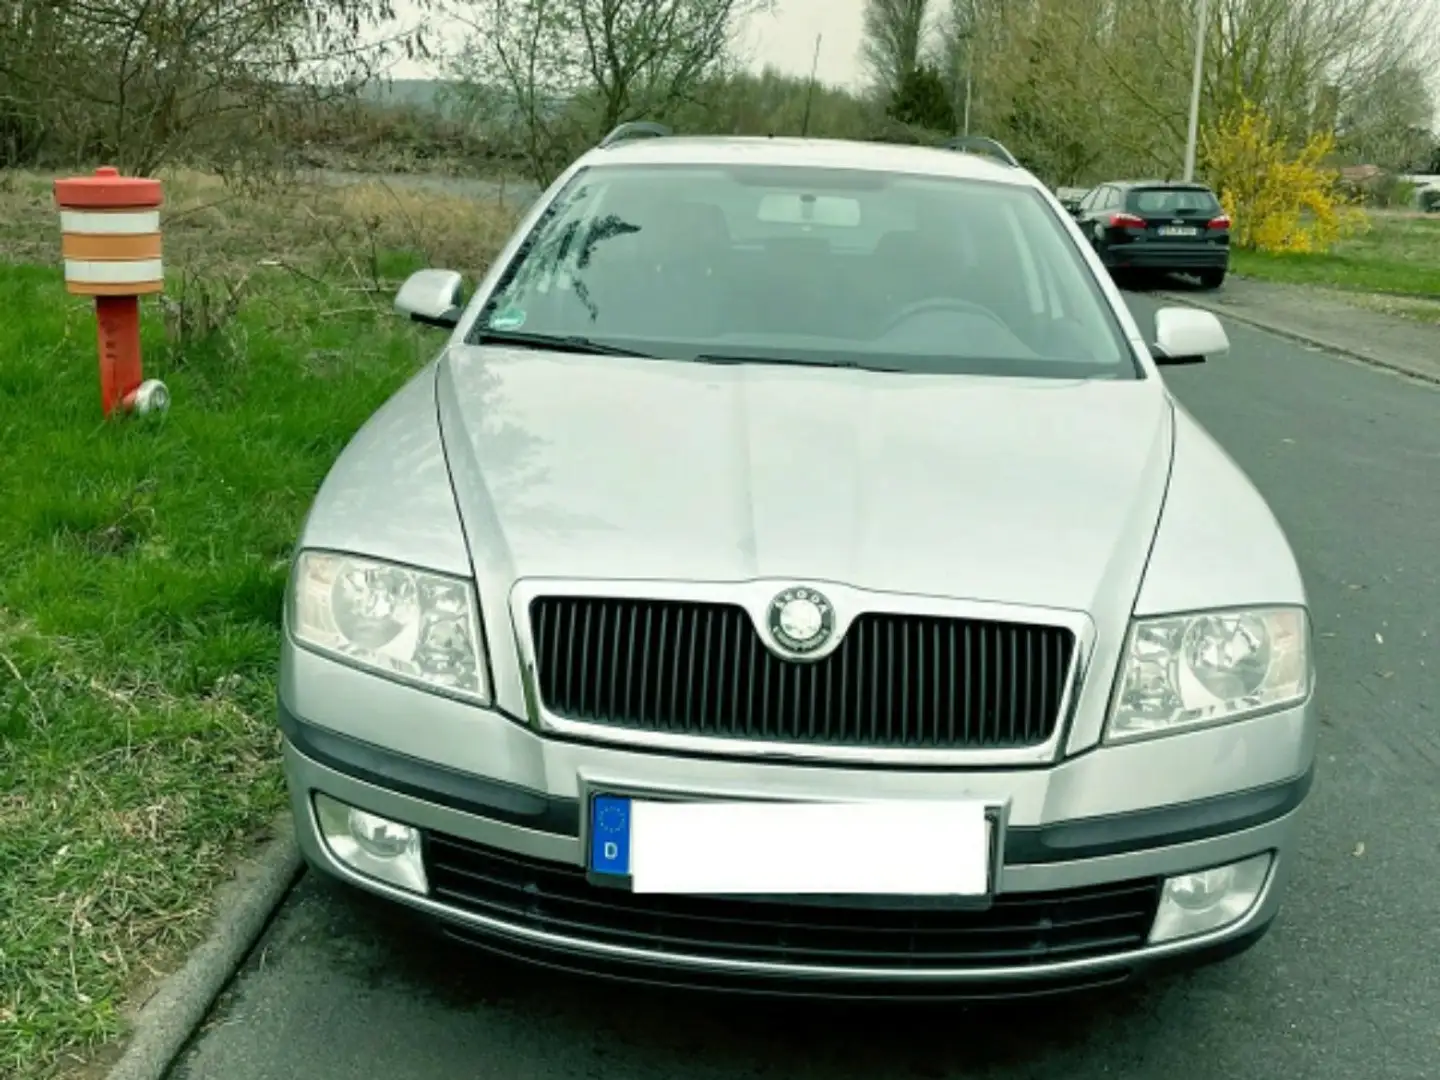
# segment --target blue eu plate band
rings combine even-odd
[[[630,820],[631,800],[627,797],[607,795],[594,795],[590,810],[590,840],[587,864],[587,877],[590,882],[604,887],[630,889]]]

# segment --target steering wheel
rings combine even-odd
[[[888,334],[904,322],[919,315],[946,312],[975,315],[979,315],[993,322],[1001,322],[994,312],[983,306],[972,302],[951,297],[936,297],[908,304],[889,319],[881,332],[881,336]]]

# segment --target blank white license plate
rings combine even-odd
[[[1195,237],[1198,233],[1198,228],[1187,226],[1162,226],[1157,229],[1157,234],[1162,237]]]
[[[602,795],[592,799],[590,870],[597,875],[627,878],[636,893],[800,895],[982,896],[988,893],[990,880],[990,824],[984,803],[920,801],[854,803],[666,802]]]

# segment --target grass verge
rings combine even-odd
[[[1349,292],[1425,298],[1440,297],[1440,215],[1423,215],[1373,211],[1369,216],[1370,228],[1365,233],[1343,240],[1328,254],[1267,254],[1237,250],[1232,253],[1232,270],[1241,275],[1280,283],[1322,286]]]
[[[67,296],[57,269],[58,230],[45,178],[9,175],[0,188],[0,436],[0,875],[0,1075],[28,1080],[64,1072],[122,1031],[130,996],[167,970],[205,928],[213,891],[284,803],[271,715],[280,601],[293,537],[310,499],[334,457],[372,410],[422,364],[436,344],[388,313],[394,285],[413,265],[435,261],[478,273],[513,223],[512,213],[493,204],[364,186],[236,195],[204,177],[170,177],[166,238],[172,297],[145,304],[146,371],[167,381],[175,401],[168,416],[104,423],[99,416],[93,316],[83,300]]]
[[[1340,295],[1354,305],[1365,309],[1414,321],[1440,326],[1440,292],[1430,298],[1393,296],[1381,294],[1362,294],[1350,293]]]

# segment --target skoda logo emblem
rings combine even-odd
[[[780,593],[772,600],[768,612],[768,628],[773,639],[785,650],[798,654],[809,654],[821,648],[831,637],[834,629],[834,610],[828,599],[815,589],[804,587],[792,587]]]

